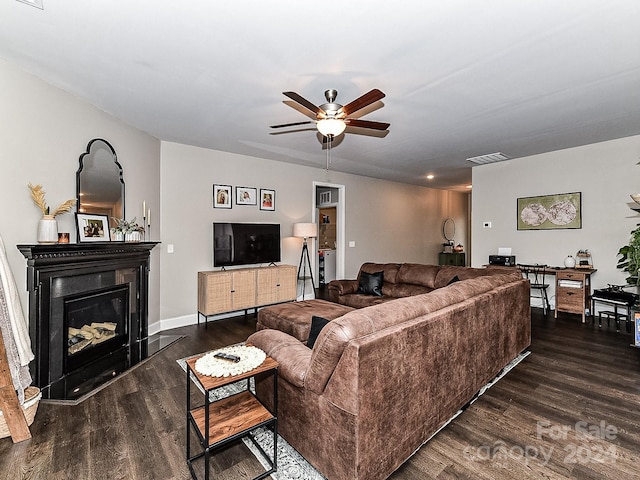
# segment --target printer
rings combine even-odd
[[[493,265],[508,266],[516,266],[516,259],[515,255],[489,255],[489,264]]]

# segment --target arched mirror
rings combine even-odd
[[[125,218],[125,189],[122,166],[118,163],[115,151],[111,145],[104,139],[93,139],[88,143],[86,152],[79,157],[79,168],[76,174],[77,212],[108,215],[112,227],[114,223],[112,218]]]
[[[449,242],[453,242],[455,234],[455,223],[452,218],[448,218],[444,220],[442,228],[443,237]]]

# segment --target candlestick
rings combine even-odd
[[[146,201],[143,201],[143,217],[145,216],[146,210]]]
[[[148,212],[147,215],[147,225],[149,226],[151,225],[150,216],[150,207],[147,212]]]

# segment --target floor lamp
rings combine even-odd
[[[298,271],[297,279],[303,281],[302,296],[303,301],[305,297],[306,280],[310,277],[315,296],[315,287],[309,254],[307,239],[317,237],[317,224],[313,223],[295,223],[293,226],[293,237],[303,238],[303,244]],[[309,276],[307,276],[307,269],[308,267]]]

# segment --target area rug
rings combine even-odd
[[[318,472],[290,445],[278,434],[277,456],[278,454],[277,471],[270,475],[273,480],[325,480],[325,477]],[[467,406],[474,402],[492,386],[530,354],[530,350],[522,353],[501,370],[499,374],[484,386]],[[210,402],[242,391],[246,389],[246,381],[242,380],[210,392]],[[273,433],[265,428],[260,428],[253,431],[255,440],[259,443],[265,452],[272,453],[273,439]],[[265,460],[251,440],[247,438],[243,438],[244,443],[265,468],[269,468]],[[447,426],[450,422],[463,412],[462,408],[444,425],[428,439],[426,443],[441,430]],[[186,361],[190,358],[203,354],[200,354],[176,360],[181,368],[186,372]],[[255,393],[255,387],[252,378],[250,384],[250,390]],[[198,383],[194,383],[202,391]]]

